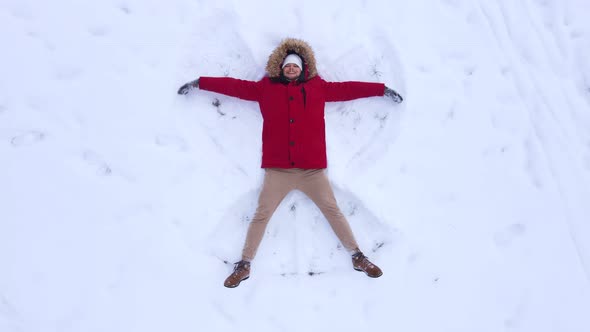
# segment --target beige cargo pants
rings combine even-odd
[[[331,227],[345,248],[351,252],[358,251],[358,246],[348,222],[340,210],[338,206],[324,169],[292,169],[266,168],[264,180],[260,195],[257,209],[249,227],[242,255],[243,260],[250,261],[254,258],[268,223],[275,210],[287,194],[293,190],[299,190],[307,195],[319,208],[328,221]]]

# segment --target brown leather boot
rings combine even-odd
[[[234,271],[225,281],[223,286],[230,288],[234,288],[239,286],[240,282],[249,278],[250,270],[250,262],[243,260],[235,263]]]
[[[359,251],[353,255],[352,258],[353,267],[355,270],[365,272],[366,275],[373,278],[379,278],[383,273],[381,269],[368,260],[368,258],[361,252]]]

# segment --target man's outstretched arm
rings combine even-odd
[[[397,92],[389,88],[382,83],[362,82],[353,81],[341,82],[328,82],[324,81],[324,88],[326,99],[326,101],[345,101],[368,97],[379,96],[386,96],[393,99],[393,102],[400,103],[404,100]]]
[[[378,96],[383,96],[384,92],[384,84],[380,83],[354,81],[336,82],[329,82],[325,81],[323,82],[325,97],[327,102],[340,101],[347,101],[362,98]]]
[[[259,101],[261,82],[257,82],[237,79],[229,77],[200,77],[181,86],[177,93],[180,94],[185,95],[196,89],[200,89],[219,93],[246,100],[255,101]]]

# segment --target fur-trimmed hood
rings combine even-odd
[[[266,72],[270,78],[278,78],[281,76],[282,70],[281,66],[284,59],[288,54],[295,53],[301,57],[303,61],[303,66],[302,70],[304,74],[304,79],[307,80],[317,76],[317,70],[315,57],[312,48],[305,41],[292,38],[286,38],[276,47],[269,57],[266,67]]]

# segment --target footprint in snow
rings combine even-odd
[[[163,147],[172,148],[179,151],[186,151],[187,149],[187,143],[182,137],[170,135],[158,135],[155,139],[156,146],[157,145]]]
[[[92,36],[97,37],[103,37],[109,34],[109,31],[107,27],[105,26],[95,26],[88,28],[88,31]]]
[[[495,233],[493,237],[494,243],[499,247],[505,247],[510,245],[518,238],[522,236],[526,233],[526,227],[524,224],[516,223],[509,226],[502,230]]]
[[[88,164],[92,166],[96,167],[96,173],[99,175],[107,176],[112,174],[112,170],[107,163],[103,161],[103,159],[94,152],[92,151],[85,151],[82,156],[84,161]]]
[[[29,146],[41,141],[46,138],[47,135],[45,133],[38,131],[30,131],[25,133],[12,137],[11,141],[11,145],[15,147]]]
[[[131,9],[128,7],[124,5],[120,5],[122,6],[119,6],[119,11],[120,9],[123,13],[128,15],[131,14]]]

